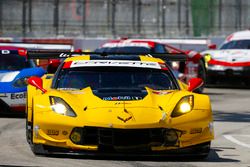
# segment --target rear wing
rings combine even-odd
[[[211,40],[206,38],[193,38],[189,39],[175,38],[170,38],[168,39],[130,39],[133,40],[139,40],[137,41],[143,40],[141,41],[145,40],[157,42],[164,44],[169,46],[169,45],[173,46],[182,50],[191,50],[199,52],[206,50],[207,50],[209,44],[211,44]]]
[[[120,53],[115,52],[111,53],[113,52],[71,52],[65,51],[67,52],[57,50],[55,51],[48,50],[48,51],[41,50],[39,51],[28,51],[27,58],[30,59],[64,59],[70,57],[78,56],[95,55],[99,55],[105,57],[113,56],[118,55],[116,56],[123,55],[129,55],[133,56],[138,55],[143,55],[156,58],[159,58],[165,61],[187,61],[187,56],[186,54],[182,54],[176,53],[178,54],[172,53],[153,53],[155,54],[149,53],[143,53],[137,52],[139,53],[134,53],[118,52]]]

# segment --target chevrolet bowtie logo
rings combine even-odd
[[[125,118],[121,118],[119,115],[117,118],[125,123],[133,117],[131,115],[130,117],[123,119]]]
[[[128,112],[125,108],[124,111],[122,115],[124,116],[117,116],[117,118],[125,123],[131,119],[133,118],[133,117],[132,113]]]

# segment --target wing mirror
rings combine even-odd
[[[29,78],[28,79],[28,84],[29,84],[35,87],[40,90],[44,93],[48,92],[47,91],[47,90],[43,88],[43,82],[41,78],[34,76]]]
[[[203,81],[201,78],[191,78],[188,83],[188,91],[192,91],[191,92],[196,89],[203,85],[204,82]]]
[[[208,47],[209,49],[213,50],[217,49],[217,45],[215,44],[209,44]]]

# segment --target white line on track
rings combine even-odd
[[[234,143],[247,148],[250,148],[250,144],[247,144],[240,141],[236,139],[231,135],[224,135],[224,137]],[[234,136],[249,137],[250,137],[250,135],[234,135]]]

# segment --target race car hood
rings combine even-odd
[[[90,126],[92,125],[107,126],[107,124],[111,124],[117,127],[122,127],[126,126],[133,127],[133,126],[140,127],[144,127],[146,126],[151,127],[155,125],[155,127],[159,126],[159,122],[166,122],[170,117],[171,112],[174,108],[180,99],[185,95],[191,94],[190,92],[184,91],[182,92],[173,90],[157,91],[147,88],[147,95],[143,99],[137,100],[104,100],[97,96],[92,92],[91,88],[87,88],[81,91],[67,91],[61,94],[63,98],[72,108],[76,113],[78,117],[84,120],[85,124]]]
[[[246,50],[240,49],[227,49],[223,50],[212,50],[206,51],[201,54],[206,55],[211,55],[211,58],[214,60],[225,62],[233,63],[246,62],[250,62],[250,50],[244,49]]]

